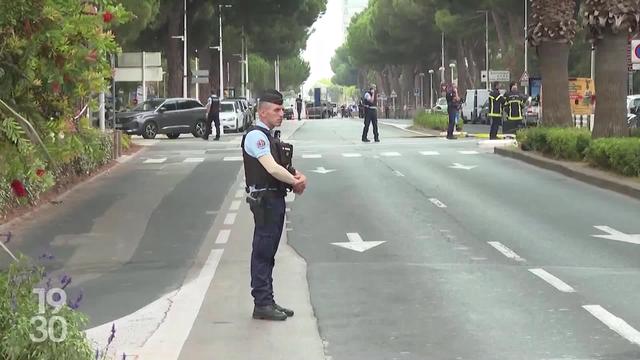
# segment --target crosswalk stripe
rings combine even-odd
[[[307,159],[315,159],[322,158],[322,155],[320,154],[304,154],[303,153],[302,158]]]
[[[420,154],[427,156],[433,156],[440,155],[440,153],[436,151],[421,151]]]
[[[469,155],[480,154],[476,151],[459,151],[460,154],[467,155]]]
[[[166,156],[165,158],[150,158],[144,161],[145,164],[156,164],[165,162],[167,160]]]
[[[206,159],[202,158],[187,158],[182,162],[187,163],[200,163],[204,161]]]
[[[348,158],[362,157],[362,155],[358,153],[343,153],[342,156]]]
[[[401,156],[401,154],[397,152],[384,152],[380,154],[381,156],[390,157],[396,157]]]
[[[232,156],[230,157],[224,157],[223,160],[224,161],[230,162],[235,161],[243,161],[243,158],[240,156]]]

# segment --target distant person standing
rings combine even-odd
[[[212,124],[215,125],[216,133],[214,140],[220,140],[220,119],[219,115],[220,109],[220,100],[216,93],[214,89],[211,89],[211,94],[208,100],[206,108],[206,116],[207,120],[205,126],[206,124],[206,129],[202,139],[207,140],[212,133]]]
[[[502,118],[503,108],[505,104],[505,99],[504,95],[500,91],[500,84],[497,82],[493,82],[493,89],[489,95],[489,102],[488,117],[490,120],[491,125],[490,134],[490,140],[494,140],[497,139],[497,134],[500,127],[502,123]]]
[[[458,114],[460,104],[460,100],[458,96],[456,91],[452,85],[449,85],[447,88],[446,99],[448,107],[447,106],[448,116],[448,120],[447,139],[453,140],[457,138],[453,136],[456,123],[456,119]]]
[[[298,97],[296,100],[296,106],[299,122],[301,119],[301,115],[303,107],[303,100],[301,95],[300,93]]]
[[[375,142],[380,142],[379,138],[377,118],[377,93],[376,86],[374,83],[369,90],[364,95],[363,103],[364,109],[364,127],[362,135],[362,142],[371,142],[368,139],[369,126],[372,125],[373,129],[374,139]]]

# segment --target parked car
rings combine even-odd
[[[254,121],[254,115],[251,107],[247,99],[242,97],[238,97],[240,98],[228,98],[223,100],[233,100],[239,102],[240,108],[242,109],[243,115],[243,124],[242,129],[245,129],[252,125]]]
[[[531,125],[538,125],[542,119],[541,108],[539,100],[539,96],[534,97],[529,97],[524,110],[525,114],[525,119],[524,123],[528,126]]]
[[[448,104],[445,97],[440,97],[436,102],[436,103],[434,106],[434,111],[437,112],[447,113],[448,109]]]
[[[320,106],[316,106],[312,103],[306,103],[306,114],[309,119],[318,119],[331,118],[333,111],[330,103],[322,102]]]
[[[220,106],[220,121],[222,126],[225,131],[234,131],[239,132],[243,130],[247,124],[243,123],[245,118],[242,106],[239,101],[235,100],[222,100]]]
[[[171,139],[177,139],[181,134],[190,133],[197,137],[202,137],[205,132],[205,128],[206,108],[196,99],[184,98],[169,98],[167,99],[159,98],[146,101],[134,107],[131,111],[116,113],[116,128],[122,130],[128,134],[136,135],[140,135],[146,139],[151,139],[155,138],[157,134],[164,134]]]
[[[294,118],[294,106],[292,105],[288,107],[285,107],[284,110],[284,118],[287,120],[293,120]]]

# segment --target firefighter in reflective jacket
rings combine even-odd
[[[525,98],[523,94],[519,92],[516,83],[511,83],[510,91],[504,95],[505,99],[504,111],[507,113],[507,121],[503,125],[503,133],[514,133],[523,126],[524,112],[524,106]]]
[[[500,91],[500,84],[497,82],[493,82],[493,89],[489,95],[489,107],[488,116],[490,120],[491,125],[490,134],[490,139],[493,140],[497,139],[498,130],[502,123],[502,115],[503,109],[505,105],[505,97]]]

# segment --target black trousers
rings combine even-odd
[[[453,138],[454,131],[455,127],[455,120],[457,113],[458,112],[453,111],[448,113],[449,120],[448,125],[447,134],[447,138]]]
[[[491,122],[490,135],[490,139],[497,139],[497,134],[502,122],[502,117],[494,116],[490,116],[489,118]]]
[[[302,110],[303,109],[299,108],[297,109],[298,119],[299,120],[301,120],[301,114]]]
[[[252,246],[251,263],[251,293],[254,298],[254,304],[257,306],[266,306],[274,304],[273,283],[272,275],[275,264],[275,257],[283,230],[286,206],[284,197],[276,196],[274,197],[266,197],[263,199],[266,210],[265,221],[261,223],[256,222],[255,226]]]
[[[207,119],[206,124],[206,130],[204,136],[205,140],[206,138],[207,140],[212,133],[212,124],[216,125],[215,126],[216,132],[216,138],[220,138],[220,121],[219,116],[214,116],[212,117]]]
[[[369,130],[369,126],[372,125],[373,129],[374,139],[379,140],[378,124],[377,117],[377,110],[373,109],[365,108],[364,119],[364,127],[362,136],[362,140],[367,139]]]
[[[523,121],[521,120],[508,120],[508,119],[504,121],[503,126],[503,133],[506,134],[516,134],[517,130],[524,127],[523,126]]]

